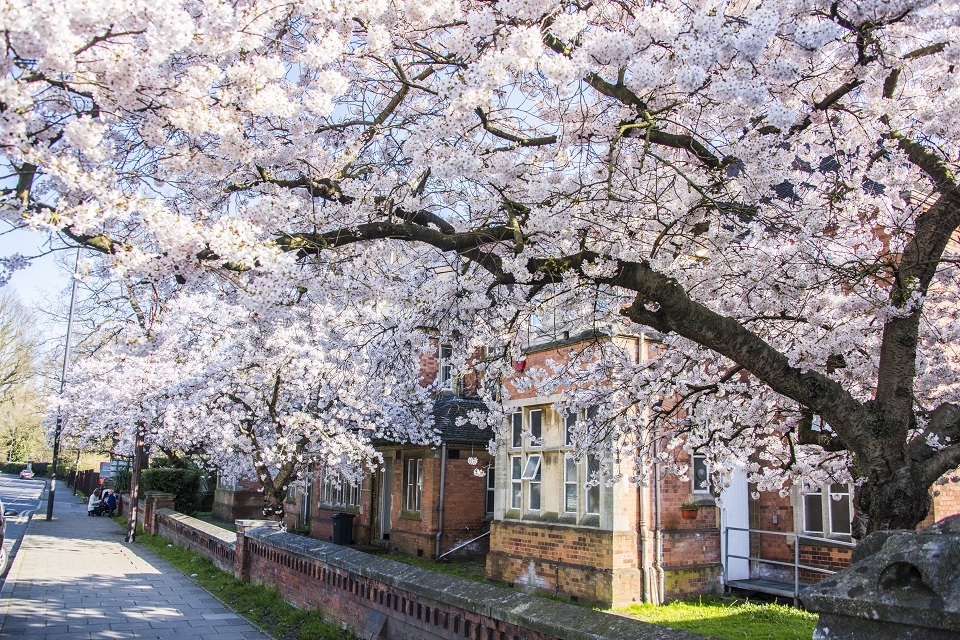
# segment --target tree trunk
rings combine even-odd
[[[281,521],[284,514],[284,509],[285,491],[268,486],[264,486],[263,497],[264,506],[262,512],[265,519]]]
[[[872,474],[868,480],[855,488],[853,505],[855,511],[852,528],[853,537],[859,539],[870,533],[882,530],[913,530],[926,518],[932,505],[928,485],[918,478],[916,471],[909,463],[905,463],[891,473],[881,476]]]

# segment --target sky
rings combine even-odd
[[[73,251],[65,249],[35,258],[29,268],[15,272],[6,286],[14,290],[23,304],[37,310],[38,328],[46,340],[65,333],[64,323],[43,312],[61,310],[66,307],[69,301],[69,267],[64,266],[63,261],[73,258]],[[50,236],[24,229],[19,229],[0,234],[0,256],[9,256],[17,253],[27,257],[39,255],[49,250],[47,245]]]

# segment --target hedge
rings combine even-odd
[[[189,469],[163,468],[149,468],[142,471],[140,487],[142,492],[149,491],[158,491],[175,494],[174,504],[177,511],[189,515],[195,513],[199,510],[201,500],[200,487],[200,475],[197,470]]]

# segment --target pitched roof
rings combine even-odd
[[[487,406],[477,398],[455,397],[441,397],[435,402],[433,412],[434,416],[435,428],[440,432],[441,440],[449,443],[453,442],[486,445],[493,435],[489,429],[481,429],[467,420],[469,412],[476,410],[487,412]],[[465,420],[457,420],[461,417]]]

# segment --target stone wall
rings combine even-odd
[[[701,636],[539,598],[506,589],[420,569],[325,542],[275,530],[276,523],[260,521],[238,521],[238,531],[231,546],[232,533],[163,508],[155,510],[150,526],[175,543],[193,549],[239,577],[279,588],[285,599],[300,608],[315,609],[353,629],[361,638],[399,640],[693,640]],[[232,567],[227,561],[230,551],[234,553]]]

